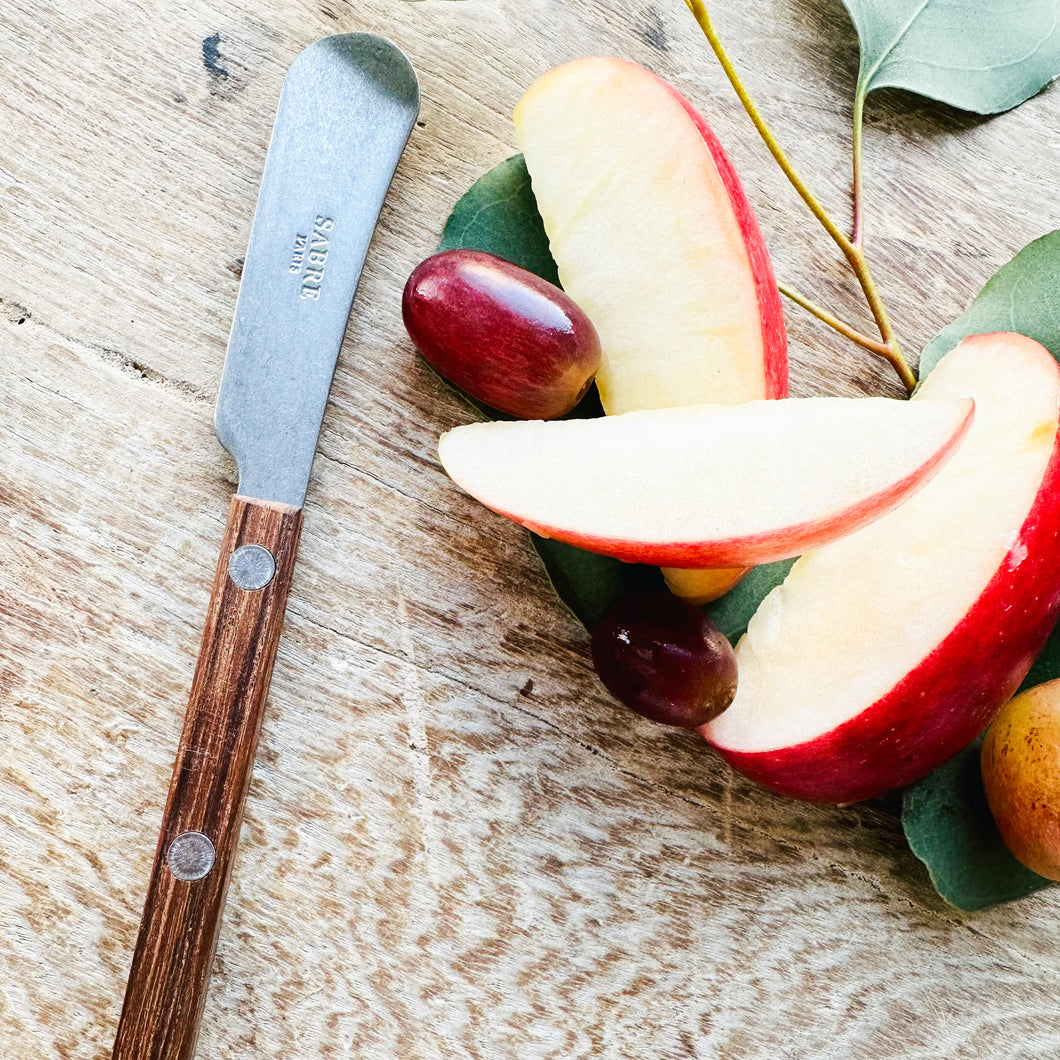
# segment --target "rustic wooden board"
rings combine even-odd
[[[399,322],[398,293],[412,265],[433,247],[450,206],[477,175],[515,150],[509,110],[530,80],[557,62],[590,52],[626,55],[673,79],[706,113],[742,171],[781,276],[860,322],[867,317],[842,268],[756,140],[681,3],[340,0],[109,0],[7,0],[0,16],[0,521],[6,527],[0,565],[0,1055],[6,1060],[109,1057],[234,473],[210,432],[212,405],[278,87],[287,63],[315,37],[346,30],[382,31],[405,49],[422,75],[423,111],[381,219],[333,391],[200,1043],[200,1057],[538,1058],[1053,1057],[1060,1053],[1058,890],[971,917],[946,909],[881,807],[814,808],[771,797],[731,774],[693,737],[623,715],[599,692],[581,630],[556,602],[523,535],[459,495],[437,470],[435,438],[469,414],[416,360]],[[869,240],[893,318],[911,351],[962,308],[992,271],[1032,238],[1060,225],[1060,96],[1054,90],[989,123],[894,93],[869,103]],[[713,13],[750,85],[814,187],[839,212],[846,204],[848,105],[856,62],[855,37],[838,0],[716,0]],[[796,311],[789,312],[796,392],[898,393],[888,374]]]

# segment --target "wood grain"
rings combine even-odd
[[[524,536],[452,489],[436,464],[438,433],[473,416],[418,361],[400,326],[400,290],[413,265],[433,248],[452,204],[478,175],[516,150],[510,108],[539,73],[579,54],[616,54],[644,63],[676,84],[706,115],[742,174],[780,277],[864,328],[870,323],[854,284],[758,142],[682,3],[611,4],[596,0],[184,0],[7,0],[0,15],[0,819],[0,1056],[7,1060],[101,1060],[113,1042],[235,472],[211,435],[212,408],[281,76],[298,50],[326,32],[384,32],[408,53],[421,77],[423,108],[376,231],[331,395],[200,1036],[201,1058],[587,1059],[1050,1060],[1060,1054],[1060,891],[971,916],[944,908],[886,806],[818,808],[776,798],[735,777],[697,741],[620,713],[590,671],[584,634],[557,603]],[[910,352],[962,309],[991,273],[1031,239],[1060,225],[1060,97],[1055,86],[1010,114],[985,122],[893,92],[869,99],[866,130],[868,249],[893,321]],[[841,0],[711,0],[712,16],[750,88],[807,181],[840,218],[849,205],[849,110],[858,54]],[[900,393],[885,370],[794,309],[787,309],[795,393]]]
[[[301,532],[303,510],[235,496],[230,506],[193,682],[164,813],[113,1054],[114,1060],[189,1060],[193,1055],[257,743]],[[275,562],[275,572],[266,585],[249,589],[238,586],[228,572],[232,555],[246,545],[267,549]],[[203,878],[187,879],[172,864],[173,843],[184,833],[197,833],[210,841],[216,859]]]

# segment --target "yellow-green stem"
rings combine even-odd
[[[907,369],[900,357],[896,358],[894,347],[874,339],[849,325],[791,286],[782,283],[778,285],[780,293],[821,321],[861,347],[887,361],[894,369],[906,387],[911,391],[916,386],[916,379]]]
[[[791,286],[780,282],[778,288],[781,294],[842,335],[871,352],[885,358],[890,358],[891,350],[886,344],[869,336],[843,321],[822,306]]]
[[[916,377],[905,360],[883,304],[862,248],[843,232],[801,179],[749,95],[715,31],[703,0],[686,0],[686,4],[700,27],[745,110],[766,146],[787,178],[806,205],[842,252],[861,286],[885,346],[889,351],[887,358],[910,393],[916,384]],[[860,128],[857,128],[857,166],[856,181],[860,182]],[[855,202],[860,205],[860,189],[855,186]]]
[[[860,78],[855,93],[853,106],[852,177],[853,223],[851,242],[862,254],[864,249],[864,241],[862,141],[864,106],[866,94]]]

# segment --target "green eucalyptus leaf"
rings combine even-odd
[[[465,248],[485,251],[511,261],[558,286],[558,275],[522,154],[509,158],[479,178],[459,200],[445,226],[438,250]],[[665,587],[658,568],[624,562],[581,550],[561,542],[529,534],[558,596],[590,632],[608,605],[626,592]],[[571,416],[601,416],[603,412],[593,387]],[[502,415],[478,402],[471,401],[480,412],[493,419]]]
[[[540,537],[531,533],[531,540],[544,565],[556,593],[590,633],[608,606],[619,597],[631,592],[665,589],[665,583],[658,567],[628,563],[582,550],[562,542]]]
[[[989,809],[983,788],[980,765],[981,738],[956,755],[936,771],[906,790],[903,797],[902,824],[911,849],[925,864],[935,888],[948,903],[962,910],[973,911],[1024,896],[1048,886],[1050,882],[1025,868],[1005,847]]]
[[[1007,111],[1037,93],[1060,72],[1060,0],[843,0],[859,35],[861,50],[858,93],[861,97],[877,88],[896,87],[982,115]]]
[[[1060,626],[1056,626],[1042,650],[1039,654],[1019,689],[1020,692],[1060,677]]]
[[[1031,242],[988,281],[969,309],[929,341],[921,356],[920,374],[923,379],[945,354],[966,336],[999,331],[1011,331],[1026,335],[1042,343],[1060,361],[1060,299],[1056,296],[1060,288],[1060,229]]]
[[[504,161],[479,178],[457,203],[444,228],[438,250],[464,248],[486,251],[512,262],[559,286],[557,267],[550,251],[548,239],[531,186],[530,177],[521,153]]]
[[[745,632],[749,622],[760,604],[773,588],[781,584],[794,564],[795,558],[761,565],[750,570],[728,593],[705,607],[705,611],[714,623],[734,645]]]

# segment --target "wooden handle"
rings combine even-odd
[[[113,1060],[190,1060],[193,1054],[263,711],[269,685],[301,529],[302,510],[237,496],[232,500],[200,650],[113,1053]]]

